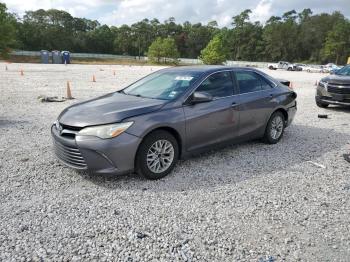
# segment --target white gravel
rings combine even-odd
[[[314,102],[315,82],[323,75],[298,72],[266,71],[276,77],[291,80],[298,95],[298,112],[293,125],[287,129],[285,135],[279,144],[271,146],[255,141],[232,146],[188,160],[180,162],[171,175],[158,181],[149,181],[134,175],[120,177],[80,174],[60,164],[53,155],[51,149],[50,125],[65,107],[77,101],[69,101],[62,103],[41,103],[36,99],[40,95],[64,95],[66,82],[70,81],[73,95],[79,100],[90,98],[112,91],[149,73],[158,67],[137,66],[9,64],[6,72],[4,63],[0,63],[0,250],[0,261],[74,261],[78,260],[113,261],[261,261],[350,261],[350,164],[343,159],[342,155],[350,152],[350,109],[332,107],[328,109],[317,108]],[[318,119],[318,113],[329,113],[329,119]],[[24,76],[20,76],[20,69],[24,69]],[[97,82],[91,82],[94,74]],[[322,164],[323,168],[312,163]]]

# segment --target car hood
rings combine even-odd
[[[336,74],[332,75],[331,75],[324,78],[322,80],[329,83],[337,84],[342,85],[340,84],[345,84],[349,85],[350,83],[350,76],[334,75]]]
[[[167,101],[139,97],[117,93],[112,93],[100,97],[73,105],[65,109],[58,118],[58,120],[61,124],[76,127],[82,127],[106,124],[119,122],[124,119],[138,115],[149,113],[160,109]]]

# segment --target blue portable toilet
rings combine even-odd
[[[52,53],[52,63],[55,64],[61,64],[61,52],[56,50],[54,50],[50,53]]]
[[[64,64],[70,64],[70,52],[68,51],[63,51],[61,52],[62,62]]]
[[[41,57],[41,63],[46,64],[50,63],[49,62],[49,58],[50,54],[47,50],[42,50],[40,51]]]

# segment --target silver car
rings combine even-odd
[[[77,170],[89,170],[95,173],[109,173],[118,174],[136,172],[150,179],[159,179],[170,173],[179,158],[185,158],[211,148],[252,139],[261,139],[270,144],[276,143],[282,138],[284,130],[292,121],[297,110],[296,93],[285,85],[256,69],[215,66],[198,66],[196,67],[176,67],[158,71],[143,78],[120,91],[70,106],[61,113],[51,129],[54,142],[55,153],[64,164]]]

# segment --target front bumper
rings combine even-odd
[[[141,140],[140,138],[125,132],[115,138],[107,139],[101,139],[97,137],[89,136],[83,136],[67,137],[61,136],[54,124],[51,128],[51,133],[53,138],[55,154],[65,165],[78,170],[88,170],[94,173],[105,174],[123,174],[132,172],[134,169],[134,162],[137,150]]]
[[[333,93],[328,91],[325,87],[318,85],[317,87],[315,99],[320,102],[324,103],[329,104],[344,106],[350,106],[350,94],[342,93]]]

